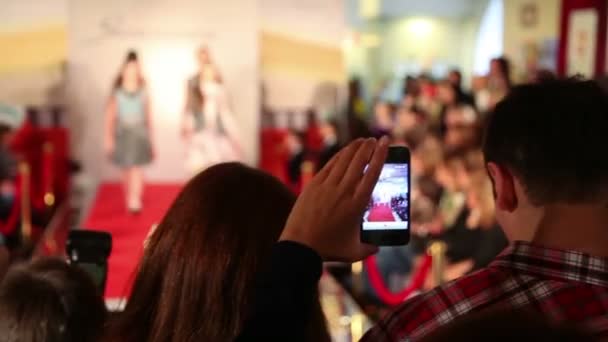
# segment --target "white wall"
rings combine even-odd
[[[260,23],[262,28],[267,31],[278,32],[302,39],[330,46],[339,46],[345,37],[346,27],[345,0],[258,0],[259,6]]]
[[[118,171],[102,157],[103,110],[112,82],[127,50],[133,48],[139,52],[147,79],[152,102],[157,160],[147,171],[148,178],[154,181],[172,181],[184,179],[186,175],[184,168],[185,146],[179,137],[179,126],[183,105],[185,81],[196,70],[194,55],[197,46],[204,42],[208,44],[221,70],[242,134],[242,142],[249,162],[254,163],[257,157],[259,116],[258,109],[258,43],[257,0],[103,0],[69,0],[68,30],[69,36],[68,96],[71,100],[73,136],[76,143],[76,154],[81,157],[88,171],[102,179],[116,179]]]
[[[473,15],[467,18],[433,17],[406,17],[401,19],[387,20],[376,24],[372,27],[373,33],[379,37],[380,41],[377,47],[369,48],[367,63],[374,68],[371,81],[374,84],[396,73],[400,65],[407,66],[409,71],[415,73],[442,65],[445,69],[453,67],[459,67],[467,80],[471,70],[473,59],[472,53],[479,23],[479,16]]]
[[[338,55],[342,54],[342,43],[347,33],[345,9],[344,0],[258,0],[259,6],[260,26],[264,33],[276,34],[293,43],[293,47],[297,49],[304,59],[314,58],[316,54],[321,53],[318,49],[332,51]],[[271,65],[262,65],[262,78],[265,86],[267,105],[274,110],[302,109],[314,106],[322,116],[335,109],[335,87],[340,90],[346,79],[345,73],[337,67],[332,69],[333,73],[322,74],[317,70],[326,70],[328,66],[320,65],[315,66],[291,63],[290,67]],[[282,50],[281,46],[261,46],[266,51],[278,49]],[[266,61],[262,59],[262,63],[269,63],[286,64],[284,60]]]
[[[559,38],[559,25],[561,6],[561,0],[504,0],[504,48],[505,54],[512,59],[514,70],[513,75],[517,78],[521,77],[525,67],[525,62],[524,46],[527,44],[541,44],[545,41],[550,40],[555,40]],[[537,9],[537,24],[530,27],[525,27],[521,21],[521,13],[523,6],[531,4],[535,5]]]
[[[67,18],[67,0],[2,0],[0,3],[0,31],[15,29],[19,30],[30,27],[34,27],[47,24],[51,24],[64,23]]]

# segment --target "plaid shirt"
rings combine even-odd
[[[577,323],[587,330],[601,337],[608,337],[608,258],[598,258],[579,252],[545,248],[517,241],[500,254],[488,267],[408,300],[381,321],[363,337],[362,341],[415,341],[420,339],[459,316],[491,307],[498,307],[518,309],[532,309],[555,321],[565,321]]]

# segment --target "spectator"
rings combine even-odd
[[[469,210],[469,215],[466,221],[466,225],[469,230],[478,231],[478,242],[473,251],[471,258],[472,263],[471,270],[476,270],[486,266],[508,245],[507,239],[495,220],[495,208],[493,200],[492,187],[491,182],[485,174],[479,174],[473,175],[467,195],[467,206]]]
[[[505,56],[495,58],[490,61],[490,68],[487,80],[487,85],[489,93],[489,106],[488,110],[492,110],[496,104],[506,96],[512,86],[511,75],[511,69],[509,60]]]
[[[299,185],[301,176],[301,167],[304,161],[305,156],[304,145],[304,139],[303,135],[296,132],[291,129],[287,134],[285,138],[285,143],[288,154],[287,169],[288,173],[289,182],[292,187],[296,187]]]
[[[274,244],[280,235],[295,198],[291,192],[272,176],[236,163],[228,163],[214,166],[197,175],[186,185],[149,239],[133,285],[132,294],[123,313],[113,325],[108,341],[174,341],[231,341],[241,328],[251,301],[254,277],[266,263]],[[311,316],[305,314],[311,333],[306,339],[312,341],[330,341],[316,294],[312,304]]]
[[[483,151],[495,193],[496,217],[512,245],[484,269],[407,300],[365,335],[363,341],[421,340],[430,333],[460,317],[494,308],[531,310],[554,322],[564,321],[579,325],[595,338],[608,338],[608,237],[607,233],[608,159],[600,158],[608,128],[608,97],[595,82],[570,79],[516,87],[496,107],[487,126]],[[387,151],[386,140],[379,143],[358,141],[350,145],[314,179],[298,199],[275,250],[272,273],[262,274],[253,312],[241,336],[241,341],[258,337],[287,337],[302,329],[306,323],[291,304],[296,298],[301,305],[311,302],[314,287],[307,287],[308,293],[292,290],[317,281],[322,259],[349,261],[362,259],[378,249],[360,243],[358,223],[378,177]],[[297,272],[288,269],[297,260],[299,267]],[[369,161],[367,173],[362,170]]]
[[[448,116],[451,111],[460,110],[466,106],[470,107],[471,105],[465,102],[465,100],[459,92],[459,89],[450,82],[446,80],[440,82],[438,88],[438,99],[441,106],[438,119],[439,120],[438,124],[439,126],[438,131],[441,137],[445,136],[448,128],[447,119]]]
[[[464,90],[462,84],[462,74],[459,69],[453,69],[448,72],[447,80],[456,88],[458,96],[462,101],[462,102],[470,105],[474,105],[474,99],[472,95]]]
[[[481,138],[479,132],[479,119],[476,112],[472,106],[462,104],[449,108],[444,119],[444,144],[447,149],[458,150],[465,150],[479,146]]]
[[[323,146],[320,152],[317,169],[320,169],[339,151],[341,147],[339,143],[338,134],[337,127],[338,129],[338,123],[334,120],[330,120],[332,121],[324,122],[321,126],[321,133],[323,140]]]
[[[15,194],[15,178],[17,174],[17,159],[9,147],[9,143],[12,135],[12,129],[9,125],[0,124],[0,220],[6,220],[10,214]]]
[[[384,102],[380,101],[375,104],[374,109],[374,115],[373,132],[374,136],[379,137],[390,134],[394,126],[394,122],[395,106],[388,102]]]
[[[9,271],[0,286],[0,341],[36,342],[89,342],[98,341],[101,337],[106,315],[104,303],[97,290],[91,278],[85,272],[58,259],[39,259],[28,264],[14,266]]]

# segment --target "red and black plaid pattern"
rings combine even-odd
[[[406,301],[365,335],[362,341],[415,341],[424,337],[439,327],[462,315],[490,308],[530,309],[539,312],[555,321],[566,321],[579,324],[591,332],[603,337],[608,337],[608,258],[599,258],[578,252],[546,248],[523,242],[516,242],[499,255],[488,267],[472,274],[456,280]]]

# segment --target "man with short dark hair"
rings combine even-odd
[[[515,87],[507,97],[497,105],[488,125],[483,149],[488,171],[494,185],[497,219],[512,244],[487,267],[406,301],[376,325],[362,340],[368,341],[416,341],[459,317],[493,308],[531,310],[555,322],[567,321],[600,338],[608,338],[608,161],[603,150],[608,144],[608,96],[592,81],[562,80],[540,84]],[[307,311],[321,270],[321,259],[330,260],[355,261],[376,250],[358,241],[358,221],[376,181],[386,152],[386,142],[358,141],[345,148],[310,184],[298,199],[279,242],[275,247],[272,271],[261,278],[263,286],[258,293],[252,316],[243,333],[243,339],[265,336],[280,337],[299,335],[304,323],[299,321]],[[371,156],[368,172],[362,170]]]

